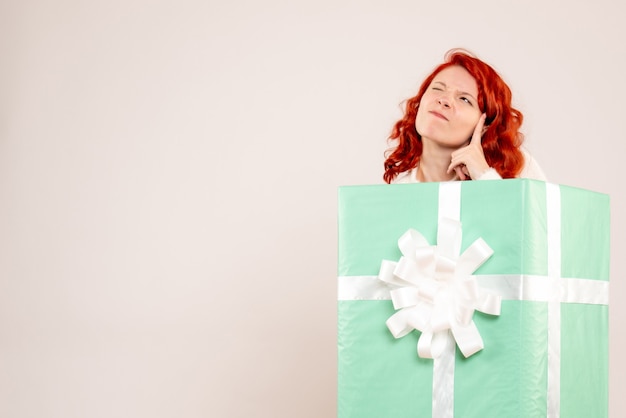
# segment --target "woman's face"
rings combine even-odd
[[[476,81],[462,66],[451,66],[439,72],[428,87],[420,101],[415,123],[416,130],[422,138],[423,142],[432,141],[441,146],[456,149],[465,144],[470,140],[474,129],[482,113],[478,105],[478,91]]]

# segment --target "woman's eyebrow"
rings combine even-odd
[[[462,95],[466,95],[471,97],[475,100],[477,100],[475,96],[472,94],[468,92],[462,91],[457,92]],[[447,84],[445,82],[437,80],[436,80],[432,82],[434,83],[432,84],[439,84],[447,88]]]
[[[468,92],[459,92],[459,94],[469,96],[473,98],[475,100],[477,100],[475,96]]]

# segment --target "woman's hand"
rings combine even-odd
[[[451,155],[451,162],[447,171],[449,173],[455,171],[460,180],[472,179],[476,179],[482,174],[490,168],[485,158],[481,143],[486,114],[483,113],[480,118],[475,128],[469,144],[455,151]]]

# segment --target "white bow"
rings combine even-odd
[[[395,309],[399,310],[386,321],[387,326],[396,339],[402,337],[415,329],[421,331],[417,346],[418,356],[425,358],[438,358],[448,343],[449,330],[464,356],[468,357],[484,348],[483,340],[472,318],[475,310],[494,315],[500,315],[501,297],[491,292],[479,288],[472,273],[492,255],[493,251],[482,238],[478,238],[460,255],[462,231],[460,222],[443,217],[438,224],[437,246],[430,246],[426,239],[416,230],[410,229],[399,238],[398,243],[402,256],[398,262],[383,260],[378,278],[392,287],[390,294]]]

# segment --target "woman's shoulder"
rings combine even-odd
[[[419,183],[419,180],[417,178],[417,168],[413,168],[413,169],[408,170],[398,174],[398,175],[392,182],[392,184],[398,184],[415,183]]]
[[[545,181],[547,180],[546,176],[541,167],[534,157],[525,149],[521,148],[524,157],[525,163],[518,177],[521,178],[526,178]]]

